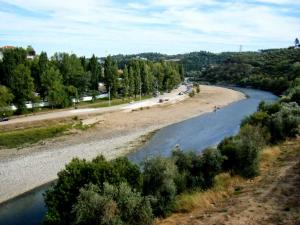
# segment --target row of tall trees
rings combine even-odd
[[[68,106],[72,103],[72,99],[87,95],[91,95],[95,96],[99,92],[98,87],[100,81],[105,84],[107,91],[110,90],[112,97],[130,97],[139,94],[151,94],[154,90],[165,91],[170,90],[180,83],[183,78],[183,70],[181,66],[177,64],[163,61],[155,62],[144,60],[130,59],[123,70],[119,69],[116,62],[109,56],[102,61],[94,55],[90,58],[78,57],[74,54],[60,53],[55,53],[50,59],[44,51],[33,59],[28,59],[28,50],[21,48],[3,49],[3,61],[0,60],[0,88],[10,94],[1,96],[1,97],[10,96],[5,99],[0,99],[4,106],[2,108],[13,103],[20,109],[24,108],[27,101],[35,102],[40,98],[44,100],[48,100],[51,105],[55,107],[64,107]]]

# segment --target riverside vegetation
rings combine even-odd
[[[255,177],[259,172],[260,151],[268,144],[276,143],[287,138],[295,137],[299,133],[300,117],[300,108],[298,104],[293,102],[287,102],[287,98],[283,98],[278,102],[271,104],[261,103],[258,112],[250,116],[243,121],[238,135],[224,139],[216,149],[206,149],[199,155],[194,152],[184,152],[179,149],[175,149],[170,158],[157,157],[148,159],[143,162],[141,167],[130,162],[125,158],[118,158],[109,162],[100,156],[91,161],[75,159],[67,165],[65,169],[58,174],[58,182],[45,194],[45,201],[49,211],[45,218],[45,224],[152,224],[155,217],[164,217],[175,211],[181,210],[177,203],[183,200],[180,196],[200,190],[207,190],[214,186],[216,181],[216,175],[226,172],[246,178]],[[259,116],[262,113],[264,117]]]
[[[296,73],[285,89],[273,90],[274,93],[281,91],[285,95],[278,101],[272,104],[261,102],[257,112],[243,120],[240,131],[236,136],[226,138],[215,148],[206,149],[199,155],[194,152],[184,152],[179,149],[175,149],[169,158],[158,157],[147,159],[143,162],[141,167],[130,162],[125,158],[118,158],[109,162],[100,156],[91,161],[75,159],[67,165],[65,169],[58,174],[58,179],[54,186],[45,194],[45,202],[48,208],[48,212],[45,218],[45,224],[58,224],[62,225],[73,224],[85,225],[94,224],[104,225],[119,224],[153,224],[154,217],[164,217],[175,211],[180,211],[180,196],[186,196],[199,190],[204,191],[219,185],[221,173],[226,172],[232,175],[247,178],[253,178],[259,174],[259,166],[261,151],[264,146],[276,144],[288,138],[295,138],[299,133],[300,119],[299,94],[299,74]]]

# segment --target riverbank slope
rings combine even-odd
[[[200,86],[201,93],[193,98],[189,98],[176,103],[172,103],[151,107],[129,110],[123,110],[104,113],[100,115],[93,115],[84,119],[83,123],[95,125],[89,130],[43,142],[30,147],[19,149],[5,149],[0,151],[0,202],[5,201],[29,190],[55,179],[57,172],[64,168],[65,164],[75,157],[90,159],[100,154],[102,154],[109,159],[124,155],[133,150],[139,142],[145,141],[145,137],[140,137],[146,134],[160,128],[204,113],[213,111],[217,107],[222,107],[239,100],[245,98],[244,94],[230,89],[212,86]]]
[[[180,213],[174,214],[167,218],[157,221],[155,225],[204,225],[208,224],[225,225],[242,225],[246,224],[257,225],[268,225],[272,224],[293,225],[300,225],[300,140],[299,138],[290,140],[277,146],[269,147],[263,150],[261,155],[260,172],[259,176],[250,180],[237,179],[236,176],[226,181],[228,183],[233,183],[223,190],[211,190],[201,193],[196,193],[192,196],[204,204],[197,203],[197,205],[186,213]]]

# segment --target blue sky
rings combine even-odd
[[[266,48],[286,47],[292,45],[294,38],[300,36],[300,0],[166,0],[61,0],[0,0],[0,46],[6,45],[23,46],[31,45],[39,52],[44,49],[50,56],[55,52],[71,52],[89,57],[94,53],[99,56],[104,56],[110,54],[128,54],[144,52],[157,52],[169,54],[173,54],[204,50],[214,52],[237,51],[242,44],[244,50],[256,50]]]

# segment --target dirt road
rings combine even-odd
[[[45,120],[51,120],[77,116],[90,115],[103,113],[116,111],[121,110],[129,110],[136,109],[142,107],[151,107],[162,103],[159,103],[159,99],[168,99],[169,102],[174,103],[185,99],[188,95],[177,95],[181,92],[183,92],[187,89],[185,85],[181,85],[180,87],[174,90],[170,93],[166,93],[157,97],[140,101],[138,102],[108,107],[94,108],[75,109],[69,110],[62,110],[51,112],[34,115],[26,116],[22,116],[14,118],[8,121],[4,121],[0,123],[0,126],[9,125],[20,123],[28,123]]]

